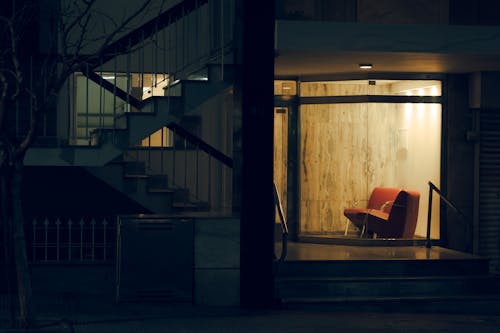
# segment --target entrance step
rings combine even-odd
[[[489,314],[500,315],[500,295],[467,295],[445,296],[435,296],[429,295],[419,297],[370,297],[328,298],[324,297],[320,298],[306,298],[282,299],[279,305],[284,308],[289,309],[341,312],[384,312],[394,313],[398,312],[415,313],[442,313],[465,314],[476,314],[485,315]]]
[[[424,247],[365,247],[329,246],[312,244],[290,243],[287,260],[276,264],[276,292],[277,300],[281,305],[289,307],[304,307],[315,306],[343,310],[351,310],[361,308],[379,310],[384,307],[391,310],[408,310],[413,311],[420,306],[426,309],[437,309],[461,308],[453,302],[469,309],[494,307],[500,314],[500,276],[490,274],[488,259],[439,247],[428,249]]]
[[[411,260],[407,259],[393,260],[348,260],[316,261],[287,261],[278,267],[278,273],[280,277],[304,277],[305,274],[310,277],[383,277],[406,276],[439,276],[462,275],[479,275],[488,274],[489,270],[488,264],[488,260],[483,258],[475,259],[451,259],[429,260]]]
[[[428,297],[440,297],[440,298],[461,296],[500,295],[500,277],[486,275],[472,276],[424,276],[416,277],[412,276],[384,277],[313,278],[307,277],[302,278],[296,277],[278,279],[278,293],[282,299],[293,300],[310,298],[314,299],[337,300],[341,301],[359,298],[388,299]]]

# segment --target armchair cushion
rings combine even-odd
[[[415,191],[411,191],[395,188],[388,188],[378,187],[373,190],[369,200],[367,208],[348,208],[344,210],[344,215],[350,220],[359,228],[365,227],[367,231],[374,233],[383,238],[412,238],[414,235],[418,215],[419,193]]]

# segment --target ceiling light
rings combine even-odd
[[[367,64],[359,64],[359,68],[362,69],[372,69],[373,67],[373,65],[371,64],[365,63]]]

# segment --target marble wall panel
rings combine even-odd
[[[302,232],[334,232],[345,228],[345,222],[342,217],[344,208],[366,198],[367,188],[366,177],[367,161],[366,157],[367,153],[367,110],[360,104],[338,104],[336,105],[302,105],[301,110],[301,138],[300,142],[301,160],[300,172],[301,176],[301,210]],[[359,112],[352,111],[357,108]]]
[[[285,108],[275,108],[274,125],[274,182],[277,188],[280,198],[284,213],[287,211],[287,184],[288,142],[288,110]],[[278,215],[276,217],[276,221],[280,221]]]
[[[356,104],[312,105],[301,105],[300,113],[300,233],[338,233],[344,231],[346,220],[342,211],[347,207],[365,207],[370,194],[374,187],[381,186],[414,189],[421,193],[419,220],[417,227],[417,235],[425,236],[427,208],[426,196],[428,192],[427,183],[430,180],[439,185],[440,177],[441,110],[439,105],[380,103],[360,103]],[[433,237],[439,237],[439,205],[433,204]]]
[[[352,81],[326,81],[304,82],[300,82],[300,95],[303,97],[326,96],[342,96],[365,95],[371,94],[372,95],[382,95],[386,94],[388,95],[392,94],[392,90],[391,85],[383,80],[377,80],[379,81],[371,80],[376,84],[369,84],[369,80],[356,80]]]

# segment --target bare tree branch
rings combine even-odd
[[[87,16],[90,12],[96,1],[97,0],[84,0],[82,1],[85,5],[85,8],[81,11],[79,13],[74,19],[67,24],[67,26],[64,24],[60,26],[64,28],[61,31],[63,38],[65,38],[71,35],[72,30],[79,24],[81,20]],[[67,18],[67,15],[66,17],[62,16],[61,19]]]
[[[137,17],[140,13],[144,12],[146,8],[150,5],[152,0],[147,0],[134,12],[130,15],[118,26],[116,28],[113,32],[111,32],[101,45],[101,46],[96,54],[98,58],[102,57],[104,51],[109,44],[113,41],[117,34],[118,34],[123,31],[125,27],[127,27],[132,20]]]

